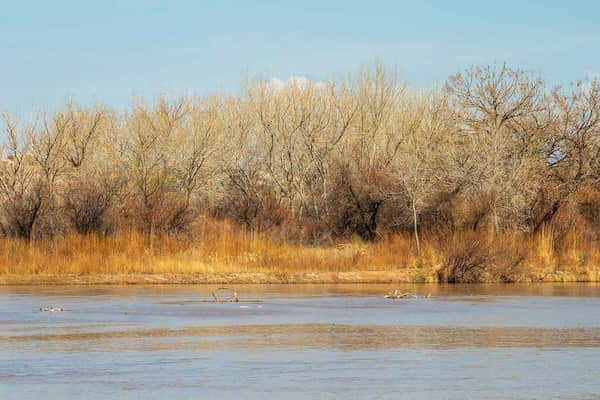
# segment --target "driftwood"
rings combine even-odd
[[[397,289],[393,290],[395,291],[391,291],[383,297],[390,299],[406,299],[410,298],[417,299],[420,297],[410,292],[403,292]],[[423,298],[431,298],[431,297],[430,293],[428,295]]]
[[[64,311],[64,309],[60,307],[41,307],[40,310],[42,312],[60,312]]]
[[[209,293],[212,299],[185,300],[177,301],[167,301],[159,302],[159,304],[172,305],[182,305],[180,306],[191,304],[211,304],[234,303],[262,303],[264,300],[256,299],[240,299],[239,295],[236,290],[225,287],[221,287]],[[247,306],[240,306],[240,308],[250,308]],[[257,308],[262,308],[262,305],[258,305]]]
[[[213,297],[215,302],[218,303],[232,302],[235,303],[239,302],[239,298],[237,292],[231,288],[221,287],[210,293]]]

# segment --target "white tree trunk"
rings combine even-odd
[[[421,254],[420,241],[419,239],[418,224],[416,206],[416,202],[414,198],[412,200],[413,221],[413,223],[415,240],[417,251],[419,258]]]

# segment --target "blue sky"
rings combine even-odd
[[[239,1],[73,0],[33,1],[0,0],[0,111],[24,114],[44,107],[52,108],[69,100],[82,103],[99,102],[123,108],[135,97],[150,97],[162,93],[210,93],[216,91],[235,92],[244,75],[285,79],[298,74],[316,80],[344,77],[376,59],[397,68],[403,79],[419,86],[428,86],[445,80],[448,75],[472,64],[508,63],[539,74],[553,84],[572,82],[600,72],[600,1],[522,1],[508,0],[489,2],[464,0],[394,1],[311,0],[299,1]]]

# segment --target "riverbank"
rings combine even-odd
[[[47,284],[151,284],[334,283],[504,283],[559,282],[600,282],[600,250],[591,242],[573,234],[556,241],[551,231],[543,231],[538,234],[508,233],[493,236],[487,233],[461,232],[446,236],[423,237],[420,255],[415,249],[411,235],[386,235],[371,243],[353,240],[325,245],[306,245],[278,240],[267,235],[244,231],[227,224],[221,223],[208,226],[195,235],[166,236],[150,238],[135,232],[119,233],[107,235],[66,235],[47,240],[28,241],[12,238],[0,239],[0,285]]]
[[[70,274],[62,275],[28,274],[24,275],[10,274],[0,275],[0,286],[21,285],[125,285],[182,284],[329,284],[381,284],[442,283],[433,270],[408,269],[393,271],[367,271],[333,272],[278,273],[270,272],[207,273],[189,274],[173,273],[151,274],[92,274],[82,275]],[[537,275],[522,276],[511,283],[537,283],[600,282],[600,271],[590,271],[579,274],[563,271],[556,271]],[[486,283],[497,283],[493,279]]]

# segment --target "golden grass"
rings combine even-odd
[[[10,238],[0,240],[0,274],[121,274],[144,273],[206,273],[229,272],[270,272],[347,271],[367,269],[388,270],[402,265],[404,260],[400,256],[410,251],[410,246],[406,247],[406,240],[384,241],[371,245],[358,241],[354,241],[328,247],[312,247],[276,242],[263,235],[238,229],[228,223],[205,222],[194,238],[185,235],[156,237],[152,240],[146,236],[133,231],[103,236],[69,234],[49,240],[38,241],[29,243],[23,240]]]
[[[600,250],[575,232],[562,239],[560,248],[555,242],[555,233],[547,227],[538,234],[507,233],[500,235],[477,234],[473,232],[457,233],[450,237],[427,237],[423,239],[421,257],[416,254],[412,237],[408,235],[385,235],[373,244],[353,240],[329,246],[305,246],[276,241],[263,234],[245,231],[225,222],[203,220],[192,235],[164,236],[151,239],[134,231],[118,233],[104,236],[67,234],[53,239],[28,242],[19,239],[7,238],[0,240],[0,275],[43,275],[192,274],[253,273],[292,274],[313,272],[394,271],[410,269],[417,271],[414,279],[420,281],[437,281],[439,271],[458,259],[466,263],[480,261],[479,281],[597,281],[600,277]]]

